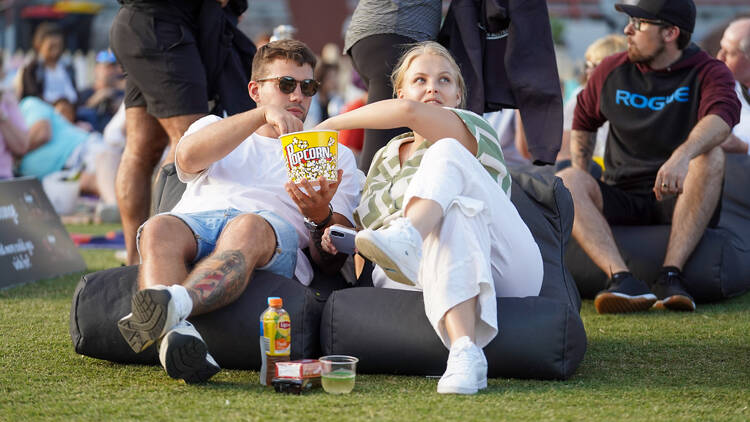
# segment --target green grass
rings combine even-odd
[[[460,420],[723,420],[750,421],[750,294],[717,304],[701,305],[695,314],[653,312],[639,315],[597,316],[590,301],[584,301],[582,315],[589,339],[587,355],[575,375],[567,381],[547,381],[490,379],[488,389],[474,397],[444,396],[436,394],[436,379],[359,374],[354,392],[346,396],[330,396],[319,390],[300,396],[279,395],[258,385],[258,372],[223,370],[206,385],[189,386],[169,378],[159,366],[120,365],[76,355],[68,333],[69,303],[80,273],[27,285],[0,292],[0,420],[352,420]],[[81,251],[91,271],[117,266],[111,251],[87,250]],[[69,231],[99,233],[117,228],[113,226],[68,226]]]

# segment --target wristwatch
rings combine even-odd
[[[306,217],[304,219],[304,224],[307,229],[311,232],[315,232],[324,229],[331,219],[333,215],[333,210],[331,204],[328,204],[329,210],[329,214],[324,220],[319,223],[317,223],[310,219]]]

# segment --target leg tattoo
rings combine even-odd
[[[236,300],[246,287],[249,277],[249,273],[244,255],[238,250],[225,251],[218,254],[209,256],[192,271],[184,285],[187,289],[193,301],[193,315],[205,313],[222,307]]]

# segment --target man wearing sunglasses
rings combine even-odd
[[[584,90],[579,94],[571,135],[572,166],[558,173],[572,194],[575,208],[573,236],[598,267],[608,274],[607,288],[596,296],[594,304],[599,313],[644,311],[654,307],[675,310],[693,311],[696,303],[683,286],[682,269],[707,226],[714,227],[718,222],[725,156],[719,146],[739,119],[739,104],[735,95],[732,75],[723,63],[710,57],[689,40],[695,24],[696,9],[692,0],[631,0],[614,6],[618,10],[630,18],[624,30],[628,43],[627,51],[605,58],[591,75]],[[625,225],[671,224],[670,236],[662,268],[656,280],[641,281],[630,272],[613,238],[610,224]],[[605,169],[601,180],[595,180],[587,171],[597,128],[608,121],[610,125],[604,159]]]
[[[312,259],[325,272],[337,272],[345,259],[345,255],[330,256],[319,247],[324,228],[335,223],[351,227],[353,209],[357,205],[364,176],[357,168],[353,153],[343,145],[338,147],[338,181],[330,182],[321,177],[317,190],[305,179],[299,186],[288,181],[279,135],[301,130],[313,95],[319,85],[312,77],[316,58],[305,44],[294,40],[281,40],[262,46],[254,56],[248,91],[258,108],[222,119],[211,114],[194,122],[176,146],[176,167],[178,176],[188,187],[173,211],[151,217],[138,231],[137,242],[142,262],[139,273],[139,290],[132,299],[132,312],[118,322],[119,329],[133,350],[139,352],[159,341],[159,359],[169,376],[189,382],[204,382],[219,370],[200,334],[185,318],[217,310],[238,298],[248,284],[255,269],[262,269],[310,285],[313,269],[301,249],[309,246]]]

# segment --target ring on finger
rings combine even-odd
[[[662,188],[667,188],[668,186],[668,184],[666,183],[662,183]]]

